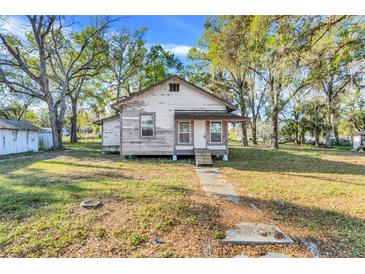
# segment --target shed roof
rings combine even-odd
[[[100,125],[104,122],[103,121],[114,118],[119,117],[119,113],[108,117],[106,117],[92,122],[95,124]]]
[[[27,122],[15,120],[5,119],[0,119],[0,128],[5,129],[9,129],[26,130],[39,131],[42,130],[38,127],[31,124]]]
[[[245,121],[249,118],[243,116],[237,115],[232,113],[215,111],[175,111],[175,119],[182,119],[203,120],[224,120],[234,122],[240,122]]]

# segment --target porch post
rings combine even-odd
[[[123,128],[122,115],[122,109],[121,105],[119,109],[120,125],[120,156],[123,157],[122,146],[122,142],[123,144],[122,139]]]
[[[224,132],[225,142],[226,148],[225,155],[223,155],[223,161],[228,161],[228,121],[226,121],[228,120],[224,121]]]

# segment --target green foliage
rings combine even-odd
[[[179,75],[181,71],[183,71],[184,66],[182,62],[173,54],[169,52],[164,50],[161,45],[153,45],[149,50],[146,55],[144,62],[143,70],[140,76],[140,80],[142,81],[142,87],[147,87],[167,78],[170,75],[175,74]]]
[[[130,246],[135,247],[145,242],[146,240],[144,236],[137,234],[132,234],[128,239],[128,241],[130,245]]]

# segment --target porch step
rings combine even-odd
[[[211,151],[207,149],[198,149],[194,150],[196,166],[212,166],[213,164],[212,158]]]

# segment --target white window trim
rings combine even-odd
[[[222,144],[223,142],[223,122],[220,120],[213,120],[215,121],[210,121],[210,126],[209,130],[210,134],[210,140],[209,140],[211,144]],[[213,142],[212,139],[212,123],[217,123],[218,121],[221,125],[221,141],[219,142]]]
[[[187,120],[179,120],[178,123],[178,137],[177,135],[178,140],[178,144],[181,145],[188,145],[192,144],[192,125],[191,121]],[[188,143],[180,142],[180,124],[181,122],[188,123],[189,123],[190,127],[189,137],[189,141]],[[186,131],[185,133],[187,133]]]
[[[155,113],[149,113],[145,112],[147,113],[140,113],[140,138],[153,138],[155,137],[156,123]],[[143,127],[142,126],[142,116],[152,116],[153,118],[153,135],[151,136],[143,136],[142,131]]]

